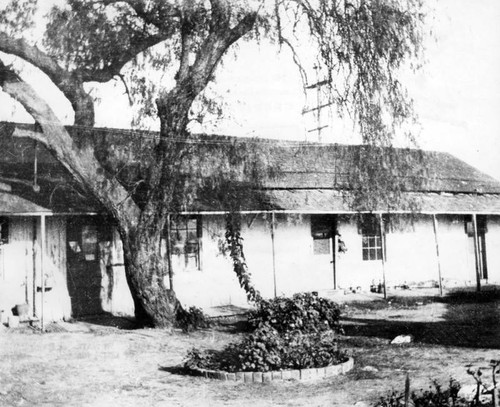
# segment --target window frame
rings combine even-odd
[[[332,255],[332,239],[335,235],[337,227],[337,219],[335,215],[327,214],[312,214],[310,218],[311,234],[313,241],[313,255]]]
[[[202,218],[198,215],[177,215],[170,218],[170,223],[168,229],[170,232],[170,256],[184,256],[185,270],[201,270],[202,268],[201,260],[202,246]],[[178,242],[182,239],[175,238],[176,235],[180,236],[181,232],[184,236],[184,243],[180,251]],[[195,267],[189,267],[190,258],[194,258],[195,262]],[[195,220],[195,226],[190,228],[189,222]],[[191,239],[190,237],[193,233],[194,230],[195,239]]]
[[[384,230],[382,234],[380,222],[377,215],[371,214],[369,215],[363,215],[363,218],[359,220],[358,226],[358,230],[361,235],[362,242],[361,247],[362,261],[387,261],[386,237],[388,220],[384,215],[383,217]]]

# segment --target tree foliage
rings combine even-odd
[[[398,79],[398,71],[409,59],[418,64],[423,16],[421,0],[276,0],[271,2],[254,0],[67,0],[50,7],[45,19],[35,18],[47,2],[39,0],[10,0],[0,10],[0,84],[3,90],[22,104],[40,126],[41,133],[17,129],[15,134],[35,138],[47,146],[85,189],[102,203],[114,218],[123,241],[128,281],[140,315],[149,317],[157,325],[167,324],[172,315],[167,304],[172,296],[164,296],[160,261],[147,253],[158,253],[161,232],[168,215],[177,205],[175,197],[185,195],[194,188],[177,169],[189,152],[189,122],[200,115],[199,106],[208,106],[208,111],[221,111],[207,90],[213,82],[224,57],[246,41],[271,41],[278,46],[289,47],[306,84],[314,63],[327,80],[330,101],[354,119],[365,143],[382,146],[391,145],[397,127],[413,120],[412,103]],[[139,180],[134,181],[132,194],[130,188],[101,158],[109,153],[98,152],[92,142],[96,108],[88,84],[105,83],[112,80],[122,80],[140,114],[154,116],[160,125],[160,135],[154,138],[150,157],[143,161]],[[75,110],[75,123],[89,141],[77,144],[44,100],[30,85],[30,78],[9,63],[5,55],[13,56],[38,68],[60,89]],[[383,193],[377,186],[392,188],[393,182],[374,182],[367,190],[361,182],[356,185],[360,197]],[[379,172],[370,165],[360,165],[360,180]],[[383,153],[380,159],[364,161],[381,168],[392,164]],[[157,317],[163,313],[169,314],[170,318]]]

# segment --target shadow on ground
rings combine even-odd
[[[109,313],[103,313],[101,314],[91,315],[74,319],[73,322],[80,322],[88,324],[96,325],[104,327],[110,327],[119,329],[130,330],[143,328],[135,322],[134,318],[115,316]]]
[[[451,292],[444,297],[424,298],[412,298],[411,300],[391,299],[392,312],[384,314],[379,318],[359,316],[355,314],[350,317],[343,318],[344,329],[347,336],[359,336],[376,337],[391,340],[400,335],[412,335],[417,343],[437,344],[451,346],[500,349],[500,291],[492,290],[483,293],[463,292]],[[428,305],[433,302],[443,304],[442,311],[439,315],[428,315],[433,309]],[[413,307],[413,318],[407,318],[407,313],[402,309],[407,307]],[[380,310],[380,303],[375,309]],[[398,316],[398,306],[401,311]]]

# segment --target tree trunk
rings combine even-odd
[[[171,327],[175,322],[175,317],[179,304],[173,291],[168,288],[165,281],[167,263],[160,253],[162,226],[158,224],[139,228],[135,231],[122,234],[122,238],[127,281],[134,301],[136,321],[141,325],[155,327]]]

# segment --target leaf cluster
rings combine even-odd
[[[310,293],[299,293],[292,296],[294,297],[279,297],[269,300],[263,300],[258,303],[257,309],[250,314],[249,319],[251,326],[255,329],[262,325],[268,325],[281,333],[286,333],[296,331],[306,334],[327,331],[340,331],[340,319],[341,311],[338,305],[329,299],[318,296],[314,291]]]
[[[0,30],[11,36],[15,36],[22,35],[27,30],[33,28],[34,24],[34,18],[38,9],[37,0],[18,0],[7,3],[4,7],[0,7]]]
[[[258,309],[250,315],[249,320],[253,331],[240,342],[230,344],[219,352],[213,351],[204,353],[197,351],[190,352],[187,356],[186,366],[227,371],[231,372],[242,371],[267,371],[283,369],[297,369],[322,367],[343,362],[347,359],[345,352],[339,350],[336,336],[340,329],[339,321],[340,311],[338,305],[313,293],[301,293],[295,295],[291,298],[281,297],[271,300],[259,300]]]
[[[221,351],[202,352],[198,350],[193,350],[187,354],[185,364],[189,368],[201,368],[213,370],[222,370],[230,372],[247,371],[255,371],[264,372],[276,370],[315,368],[341,363],[347,360],[345,352],[339,350],[335,335],[330,331],[305,334],[299,331],[280,333],[268,324],[263,324],[240,342],[230,344]]]
[[[188,332],[202,328],[206,328],[210,327],[210,321],[204,313],[202,309],[195,306],[191,306],[187,311],[181,307],[178,308],[176,315],[176,326],[184,331],[184,332]]]

